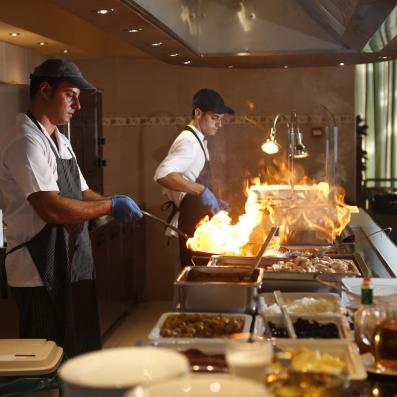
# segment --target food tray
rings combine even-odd
[[[355,273],[328,273],[308,272],[304,273],[288,271],[279,272],[273,271],[265,271],[262,284],[260,288],[260,292],[271,292],[277,289],[286,292],[336,292],[336,289],[322,285],[315,279],[319,277],[326,281],[330,281],[339,284],[343,277],[355,277],[368,275],[369,271],[364,261],[358,253],[353,254],[329,255],[332,259],[347,259],[353,262],[355,269]],[[252,258],[227,256],[213,256],[208,265],[211,266],[246,266],[251,262]],[[263,269],[276,262],[281,259],[278,257],[263,257],[259,265]]]
[[[312,350],[317,350],[323,353],[328,353],[341,359],[346,362],[347,367],[346,374],[349,379],[354,380],[361,380],[366,378],[367,374],[361,360],[358,348],[353,342],[345,339],[329,339],[325,340],[317,339],[275,339],[276,346],[282,349],[290,348],[293,349],[298,349],[302,347],[305,347]]]
[[[338,313],[343,314],[344,310],[342,308],[341,303],[341,299],[339,295],[335,293],[306,292],[290,292],[288,293],[283,293],[283,299],[286,306],[291,303],[297,300],[304,298],[324,299],[332,304],[332,310],[327,313],[325,312],[309,312],[305,314],[314,314],[318,316],[329,314]],[[266,315],[277,314],[267,308],[276,303],[273,293],[261,293],[260,296],[264,298],[265,307],[261,308],[262,313]],[[287,309],[291,314],[298,314],[288,310],[288,306]]]
[[[215,267],[201,266],[194,266],[192,267],[185,267],[178,276],[174,283],[175,295],[175,307],[182,311],[209,312],[229,312],[252,313],[255,308],[255,299],[264,276],[264,269],[257,268],[251,275],[251,269],[246,266],[219,266]]]
[[[153,345],[175,349],[181,351],[192,349],[198,349],[206,353],[223,353],[225,348],[228,343],[233,343],[233,341],[248,341],[250,331],[253,317],[250,315],[238,313],[208,313],[210,312],[194,313],[195,314],[201,314],[213,316],[220,315],[227,317],[239,317],[244,319],[244,323],[242,332],[236,340],[230,337],[220,338],[194,338],[162,337],[160,334],[160,330],[167,317],[171,315],[176,315],[187,314],[189,313],[167,312],[162,314],[148,336],[148,338]]]
[[[292,315],[291,313],[290,317],[293,324],[298,318],[306,320],[314,320],[321,324],[325,324],[330,322],[335,323],[340,337],[336,339],[352,339],[353,337],[352,333],[349,326],[346,316],[338,314],[309,315]],[[265,318],[266,322],[270,321],[276,325],[285,328],[281,314],[270,314],[272,315],[265,314],[263,317],[259,315],[255,318],[254,330],[254,334],[258,336],[270,336],[270,329],[266,332],[264,320]],[[336,338],[311,338],[309,339],[322,340],[332,340]],[[274,338],[277,339],[288,339],[286,338]],[[302,337],[297,339],[303,339]]]

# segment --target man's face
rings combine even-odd
[[[69,123],[75,112],[79,110],[81,107],[79,100],[80,90],[75,84],[67,81],[61,81],[57,88],[55,90],[49,85],[50,94],[46,99],[48,104],[47,115],[53,125],[63,125]]]
[[[217,133],[218,129],[222,127],[222,120],[225,114],[220,114],[209,111],[201,111],[200,109],[196,109],[195,114],[199,122],[200,128],[204,135],[213,136]]]

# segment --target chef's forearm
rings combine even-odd
[[[112,198],[109,196],[103,196],[93,190],[89,189],[86,190],[82,192],[83,200],[86,201],[94,201],[110,199]]]
[[[59,195],[58,192],[37,192],[28,197],[29,202],[38,214],[46,223],[61,224],[72,224],[96,218],[105,215],[111,215],[112,204],[111,203],[111,199],[107,199],[90,201],[77,200],[64,197]]]
[[[183,176],[179,174],[174,172],[169,174],[166,176],[157,180],[157,182],[167,189],[175,191],[184,192],[195,195],[200,195],[205,188],[204,185],[194,182],[187,180]]]

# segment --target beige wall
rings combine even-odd
[[[337,116],[346,115],[351,117],[340,124],[340,162],[344,175],[343,183],[350,199],[354,199],[354,144],[354,67],[249,70],[209,69],[168,65],[152,60],[107,59],[78,62],[87,78],[103,90],[104,117],[108,122],[120,116],[136,117],[189,116],[192,96],[197,89],[207,87],[218,90],[236,111],[237,115],[253,115],[266,116],[263,122],[267,133],[273,116],[280,111],[287,114],[293,109],[307,118],[321,113],[318,104],[323,103]],[[153,174],[158,164],[166,154],[172,141],[182,127],[174,125],[164,125],[155,121],[154,125],[122,126],[108,126],[103,129],[106,137],[105,154],[109,166],[105,169],[105,193],[129,194],[146,207],[150,212],[166,218],[159,208],[164,199],[161,195],[159,186],[153,182]],[[210,142],[217,193],[232,204],[234,215],[238,215],[245,200],[242,191],[243,178],[247,171],[254,175],[258,172],[258,163],[262,161],[269,165],[269,160],[259,149],[265,134],[249,124],[244,124],[238,120],[227,126]],[[149,220],[146,223],[146,299],[166,299],[172,297],[172,285],[178,261],[177,243],[173,239],[168,247],[162,226]],[[43,57],[35,51],[0,43],[0,81],[11,83],[28,83],[27,78],[34,66],[42,61]],[[0,102],[4,111],[0,124],[3,129],[12,123],[16,113],[26,106],[26,90],[3,85],[0,90]],[[324,138],[311,138],[311,128],[320,125],[317,121],[300,124],[306,135],[304,140],[311,152],[311,158],[302,161],[311,176],[323,173]],[[256,105],[251,112],[248,108],[247,100]],[[280,141],[285,143],[286,137],[280,136]],[[280,134],[285,135],[280,125]]]
[[[318,104],[324,104],[336,115],[349,115],[348,119],[340,124],[340,164],[343,171],[343,181],[350,199],[354,199],[354,168],[355,164],[354,153],[354,67],[326,67],[318,68],[249,70],[211,69],[167,65],[154,60],[109,59],[78,62],[82,70],[91,81],[103,90],[103,117],[117,119],[117,116],[189,116],[191,109],[191,97],[196,90],[203,87],[213,88],[223,95],[226,102],[236,110],[237,115],[253,114],[275,116],[279,111],[287,114],[295,109],[299,115],[312,116],[321,114]],[[161,195],[159,186],[154,183],[152,178],[157,165],[166,154],[173,139],[180,130],[180,126],[154,125],[125,126],[108,126],[103,129],[106,137],[105,154],[109,166],[105,169],[105,190],[107,194],[129,194],[145,206],[147,210],[166,219],[166,214],[160,212],[159,208],[164,199]],[[243,204],[242,184],[246,171],[256,175],[259,163],[263,158],[268,165],[269,159],[265,158],[259,147],[264,140],[264,133],[249,124],[236,123],[225,127],[211,142],[213,166],[219,194],[231,203],[236,215]],[[146,299],[162,299],[171,297],[173,280],[178,256],[177,244],[174,240],[168,247],[161,226],[149,220],[146,224]],[[302,161],[311,176],[321,174],[324,169],[324,138],[311,138],[311,128],[319,125],[318,121],[301,124],[301,129],[306,132],[305,141],[311,152],[311,157]],[[251,112],[248,108],[247,101],[254,103],[255,107]],[[286,137],[280,137],[285,143]]]

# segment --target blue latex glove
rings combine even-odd
[[[223,211],[229,212],[231,209],[230,205],[225,201],[220,199],[218,199],[218,203],[220,208],[220,210],[225,210]]]
[[[130,197],[123,195],[117,195],[111,197],[112,205],[112,216],[116,219],[121,222],[128,222],[134,219],[138,219],[136,220],[142,219],[143,215],[139,207]]]
[[[199,196],[200,201],[203,206],[210,212],[214,213],[215,214],[220,211],[220,206],[218,200],[212,192],[206,187],[203,191]]]

